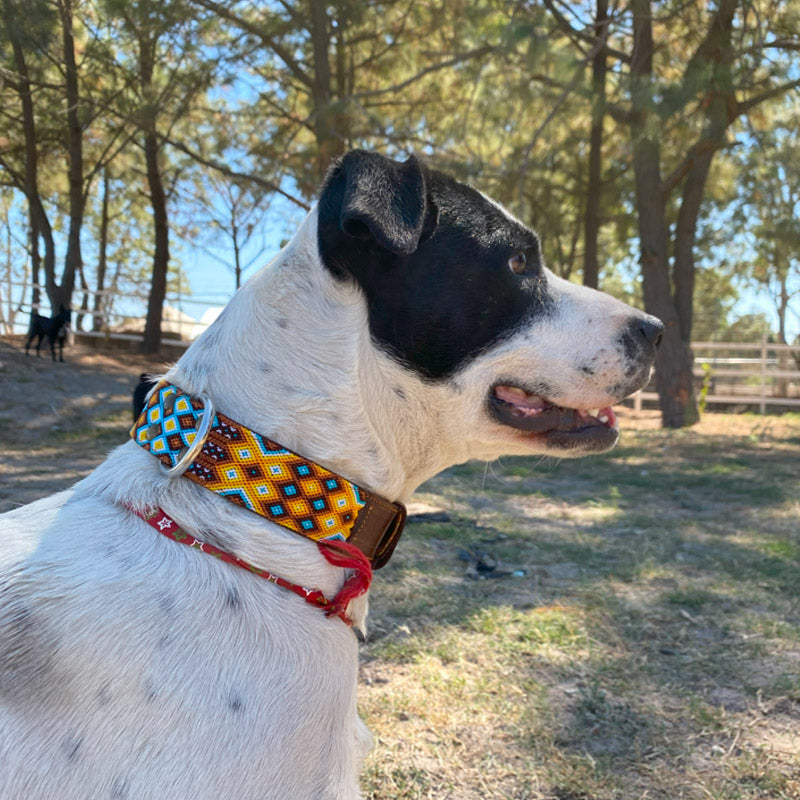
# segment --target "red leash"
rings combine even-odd
[[[346,613],[349,602],[368,591],[372,578],[372,568],[366,556],[355,546],[339,540],[328,540],[317,542],[318,548],[327,561],[334,566],[354,570],[334,599],[330,601],[319,589],[309,589],[290,582],[264,569],[251,564],[188,534],[161,508],[141,512],[129,506],[130,510],[167,538],[194,548],[230,564],[246,570],[299,596],[311,605],[324,611],[327,616],[337,616],[350,627],[353,623]]]

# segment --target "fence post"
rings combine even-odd
[[[760,382],[760,400],[759,407],[761,415],[766,414],[766,392],[767,370],[767,337],[762,334],[761,345]]]

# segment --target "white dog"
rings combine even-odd
[[[1,800],[267,800],[353,800],[359,797],[358,775],[370,738],[356,712],[357,640],[347,622],[363,627],[367,608],[364,568],[350,547],[336,563],[335,551],[250,509],[232,492],[206,489],[194,452],[158,453],[156,443],[169,432],[145,416],[137,434],[73,489],[5,514],[0,520],[0,792]],[[536,235],[483,195],[410,159],[403,163],[355,150],[334,166],[311,213],[288,246],[238,292],[224,312],[166,375],[165,407],[171,391],[214,406],[217,412],[324,467],[388,514],[373,542],[362,548],[373,561],[384,561],[396,540],[400,506],[422,482],[451,464],[509,454],[576,455],[608,449],[618,438],[611,406],[647,382],[661,334],[661,323],[605,295],[561,280],[543,267]],[[229,564],[158,534],[162,523],[228,553]],[[261,569],[297,585],[291,591],[266,579]],[[351,574],[363,580],[350,595],[339,594]],[[216,413],[208,406],[193,417],[199,428]],[[176,463],[188,473],[167,475],[161,463]],[[185,441],[211,447],[201,429]],[[316,608],[297,587],[318,590]]]

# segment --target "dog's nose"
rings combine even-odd
[[[655,317],[649,316],[641,318],[636,321],[635,326],[639,334],[652,346],[657,349],[660,345],[662,340],[664,327],[662,322]]]

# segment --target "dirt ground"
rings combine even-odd
[[[77,345],[65,349],[65,363],[53,362],[48,353],[39,358],[25,355],[23,337],[0,337],[0,513],[14,508],[67,487],[90,472],[114,446],[125,442],[131,421],[132,391],[141,372],[157,372],[165,370],[164,362],[149,360],[133,354],[106,355]]]

